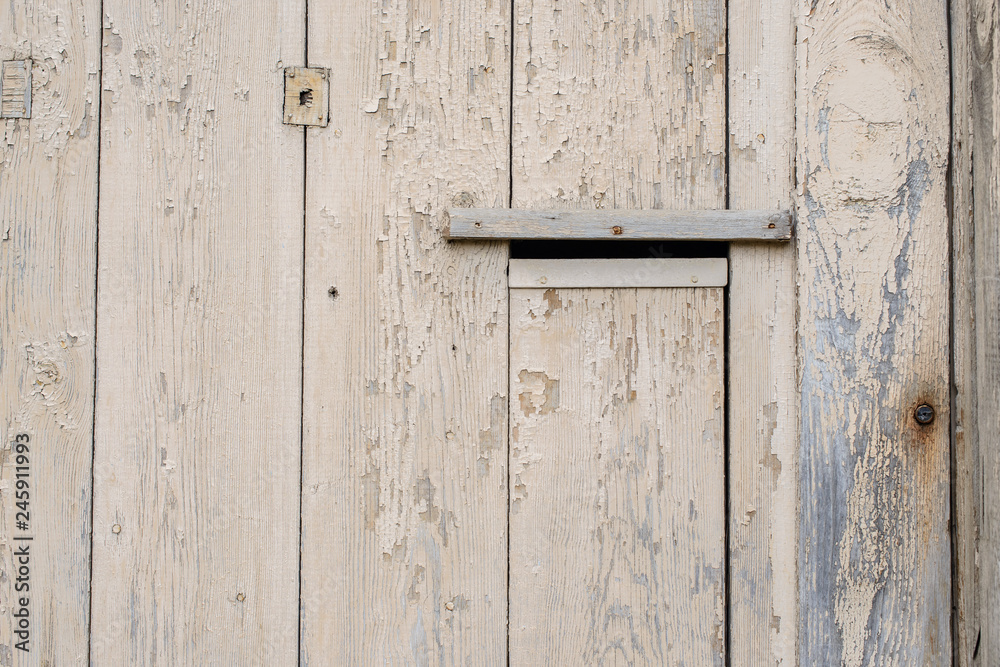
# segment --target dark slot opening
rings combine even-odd
[[[299,106],[311,107],[313,102],[313,91],[310,89],[304,89],[299,94]]]
[[[512,240],[510,246],[510,257],[514,259],[634,258],[685,258],[708,257],[727,257],[728,252],[727,243],[722,242],[672,241],[607,241],[603,240],[585,241],[551,240]]]

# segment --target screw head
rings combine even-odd
[[[914,417],[917,422],[922,425],[927,425],[933,422],[935,416],[935,412],[933,407],[927,404],[922,404],[915,409],[914,413]]]
[[[612,229],[612,233],[615,235],[621,235],[623,232],[623,228],[620,226],[614,226]]]
[[[117,534],[121,533],[122,527],[118,524],[114,524],[112,527],[112,533]]]

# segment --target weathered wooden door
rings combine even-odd
[[[726,276],[725,259],[702,262],[683,260],[515,260],[511,260],[510,337],[510,661],[518,665],[625,664],[724,664],[725,626],[724,351],[723,288]],[[685,285],[662,286],[655,265],[680,263]],[[612,282],[633,286],[608,289],[599,286]]]
[[[14,0],[0,5],[0,427],[0,665],[316,665],[729,664],[739,666],[984,664],[1000,662],[1000,529],[1000,448],[992,446],[998,411],[996,172],[996,0],[954,0],[955,96],[964,106],[949,113],[949,32],[943,0],[172,0]],[[596,282],[563,281],[568,274],[503,240],[451,240],[450,209],[581,211],[795,210],[797,233],[789,243],[736,242],[700,256],[723,274],[683,281],[673,260],[630,256]],[[310,89],[286,95],[286,69],[304,67],[329,86],[328,115]],[[968,274],[949,321],[948,227],[954,225],[956,283]],[[917,422],[914,409],[934,407],[934,420]],[[555,253],[568,262],[581,253],[566,245]],[[323,127],[290,125],[309,116]]]

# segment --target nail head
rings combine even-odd
[[[927,425],[933,422],[935,417],[935,411],[933,407],[927,404],[919,405],[914,412],[914,417],[917,422],[922,425]]]

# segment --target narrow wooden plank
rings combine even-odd
[[[455,239],[521,239],[628,240],[643,239],[708,241],[789,240],[792,230],[791,214],[787,211],[771,210],[712,210],[690,211],[676,210],[530,211],[506,209],[451,209],[448,235]]]
[[[510,599],[511,665],[594,665],[599,664],[724,665],[724,623],[725,537],[723,453],[723,292],[720,288],[686,289],[515,289],[511,291],[511,432]]]
[[[512,208],[535,210],[611,209],[652,210],[725,209],[725,3],[721,0],[642,0],[626,3],[567,3],[556,0],[515,0],[512,162]],[[521,647],[521,653],[511,653],[511,664],[529,664],[538,658],[527,655],[531,635],[526,635],[536,611],[517,605],[519,587],[511,579],[511,645]],[[612,646],[601,642],[601,628],[616,628],[607,634],[622,639],[619,631],[629,610],[597,606],[592,648]],[[684,608],[672,607],[669,615],[654,619],[663,624],[698,623],[702,620],[677,618]],[[637,660],[647,660],[627,641],[621,649]],[[674,655],[685,656],[696,647],[679,642]],[[637,625],[650,622],[637,608],[631,611]],[[724,606],[721,581],[715,591],[720,609]],[[664,558],[674,558],[673,544],[666,543]],[[607,661],[622,658],[610,647]],[[511,568],[523,568],[525,563],[513,559]],[[623,545],[625,550],[642,549],[645,545]],[[595,562],[589,564],[596,574],[603,564]],[[555,603],[554,598],[540,612],[548,612]],[[689,664],[711,664],[692,657]],[[559,625],[551,625],[552,636],[559,632]],[[591,652],[594,663],[602,658]],[[722,646],[711,658],[722,655]]]
[[[91,481],[93,422],[98,133],[97,128],[100,61],[100,2],[96,0],[17,0],[0,5],[0,60],[26,60],[30,55],[37,63],[32,119],[0,120],[0,343],[0,596],[0,664],[20,666],[75,665],[87,663],[89,608]],[[27,528],[18,526],[20,506],[27,490]],[[17,441],[27,438],[27,463],[18,457]],[[28,636],[16,634],[27,609]],[[27,581],[21,554],[27,548]]]
[[[331,125],[325,132],[308,134],[302,585],[302,665],[506,665],[506,627],[507,249],[502,243],[449,244],[444,236],[447,206],[504,206],[508,200],[510,4],[505,1],[445,0],[438,2],[313,2],[309,8],[309,59],[331,66]]]
[[[949,505],[949,355],[948,220],[945,200],[949,133],[947,20],[945,3],[935,0],[906,0],[895,3],[836,0],[804,7],[798,35],[797,117],[801,203],[798,220],[801,397],[800,662],[809,665],[906,665],[947,664],[951,660]],[[923,427],[914,420],[915,407],[927,403],[937,411],[933,423]]]
[[[997,222],[1000,211],[1000,150],[997,145],[1000,128],[1000,68],[997,64],[1000,41],[996,36],[1000,15],[995,0],[974,0],[952,4],[955,107],[953,189],[954,324],[955,404],[954,449],[955,453],[956,657],[959,665],[1000,665],[1000,498],[1000,356],[1000,229]]]
[[[303,61],[305,5],[299,0],[255,2],[252,21],[241,4],[218,0],[170,0],[154,3],[105,0],[100,219],[92,653],[93,665],[296,664],[297,655],[299,527],[303,130],[282,124],[283,64]]]
[[[732,667],[795,666],[797,639],[798,389],[796,381],[796,285],[794,245],[734,244],[730,248],[728,403],[729,412],[728,479],[729,507],[729,648]],[[729,201],[731,208],[787,208],[793,204],[794,181],[795,9],[793,0],[729,0]]]
[[[954,550],[953,614],[954,664],[966,667],[990,664],[977,658],[987,655],[992,624],[987,623],[986,645],[980,646],[982,628],[979,554],[984,512],[984,495],[980,421],[977,388],[977,330],[976,293],[980,288],[975,255],[977,211],[973,198],[978,185],[980,198],[989,212],[998,210],[992,196],[988,194],[988,169],[993,146],[985,145],[992,140],[993,32],[996,19],[995,0],[951,0],[952,90],[952,301],[953,363],[952,438]],[[977,135],[985,129],[986,133],[981,145],[976,144]],[[986,169],[986,175],[974,170],[974,165]]]
[[[689,259],[672,258],[668,259],[512,259],[509,263],[509,287],[514,288],[603,288],[626,287],[640,288],[689,287],[721,287],[726,285],[728,274],[727,260],[723,258],[697,258]]]

